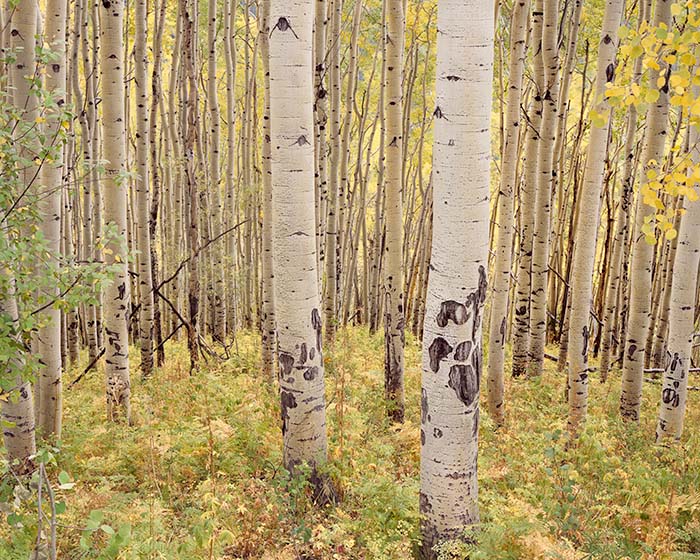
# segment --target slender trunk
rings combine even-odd
[[[588,217],[579,221],[575,237],[575,248],[573,256],[571,294],[571,309],[569,323],[569,368],[568,372],[569,402],[568,428],[575,435],[586,418],[588,402],[588,383],[590,371],[588,363],[589,345],[591,338],[589,327],[597,237],[599,226],[600,202],[607,150],[611,112],[605,96],[606,86],[614,80],[618,39],[617,35],[623,11],[624,0],[607,0],[605,8],[598,53],[594,111],[607,117],[604,127],[592,124],[579,203],[579,215]]]
[[[498,204],[498,235],[496,259],[494,266],[494,272],[489,335],[488,385],[488,402],[489,412],[497,424],[502,424],[504,420],[504,366],[508,302],[512,261],[513,221],[513,199],[517,176],[520,123],[520,109],[522,82],[526,51],[527,28],[530,5],[529,0],[514,3],[511,24],[511,36],[508,92],[507,97],[506,131],[501,170],[501,177]]]
[[[105,175],[104,180],[104,226],[113,229],[117,236],[107,242],[104,261],[116,269],[115,278],[104,288],[104,314],[107,412],[109,420],[115,421],[123,414],[126,421],[130,423],[130,383],[127,317],[129,310],[129,286],[127,270],[127,197],[128,181],[125,174],[126,150],[124,100],[123,17],[124,5],[119,2],[106,2],[100,3],[100,63],[103,104],[103,119],[102,126]]]
[[[643,196],[638,196],[631,267],[631,282],[627,337],[625,341],[625,360],[623,369],[620,411],[623,418],[633,421],[639,421],[643,380],[645,345],[650,319],[651,272],[653,253],[653,246],[648,243],[644,231],[646,213]],[[668,82],[670,69],[665,61],[660,61],[660,70],[651,70],[649,80],[650,86],[659,92],[659,99],[648,107],[646,121],[646,139],[642,155],[643,170],[640,183],[640,194],[645,189],[650,181],[649,176],[659,172],[665,149],[668,128],[669,90]],[[669,23],[671,2],[667,0],[657,0],[653,23],[654,27]],[[659,77],[662,83],[658,85]]]
[[[544,89],[544,70],[541,53],[542,48],[543,0],[534,0],[533,9],[530,50],[533,54],[534,78],[532,99],[528,113],[528,123],[524,152],[524,179],[521,186],[519,203],[520,221],[520,242],[516,293],[514,306],[515,322],[513,341],[512,376],[517,377],[525,374],[528,368],[531,324],[530,310],[531,302],[533,234],[535,219],[535,208],[540,130],[542,119],[542,97]]]
[[[53,306],[45,312],[46,325],[39,330],[37,340],[42,366],[37,379],[36,420],[41,437],[48,441],[60,438],[62,415],[62,364],[60,347],[61,333],[61,313],[58,307]],[[64,151],[59,114],[48,118],[44,133],[48,141],[52,143],[52,161],[43,165],[40,176],[41,188],[46,190],[40,195],[41,229],[49,251],[49,269],[55,269],[59,266],[58,257],[61,251],[61,208],[62,204]],[[55,56],[51,64],[46,64],[45,87],[51,93],[59,112],[65,103],[66,77],[66,41],[67,5],[65,0],[48,0],[46,11],[46,43]],[[53,290],[52,297],[58,297],[58,287]]]
[[[688,378],[695,332],[695,315],[697,307],[698,271],[700,264],[700,203],[685,199],[685,212],[681,220],[676,255],[677,265],[674,270],[671,291],[669,330],[667,342],[667,354],[656,435],[657,441],[671,438],[679,440],[682,434],[687,395]],[[696,167],[700,162],[700,135],[696,125],[690,125],[690,136],[691,156]],[[696,98],[700,95],[700,88],[694,86],[693,91]]]
[[[389,416],[393,421],[402,422],[404,414],[404,313],[402,236],[403,230],[402,198],[403,194],[402,175],[402,154],[404,141],[401,121],[402,101],[401,83],[403,62],[404,27],[403,0],[387,0],[387,28],[386,35],[387,71],[385,91],[386,139],[385,155],[386,159],[385,193],[386,199],[386,241],[384,246],[386,267],[384,277],[385,366],[385,393]]]
[[[556,177],[556,169],[554,158],[558,116],[559,68],[557,29],[559,0],[544,0],[544,23],[542,39],[542,58],[545,71],[545,88],[543,92],[543,104],[542,121],[538,151],[538,172],[536,202],[536,216],[533,234],[530,335],[530,358],[529,369],[531,375],[538,375],[542,372],[546,339],[547,309],[547,286],[549,255],[550,217],[552,187]]]

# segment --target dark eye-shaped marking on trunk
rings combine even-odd
[[[304,364],[307,360],[307,348],[306,343],[302,343],[300,347],[300,352],[299,363],[300,365]]]
[[[313,381],[316,377],[318,373],[318,367],[314,366],[313,366],[306,368],[306,369],[303,374],[305,380],[309,381]]]
[[[455,364],[450,369],[448,386],[454,390],[457,396],[468,408],[474,401],[479,389],[479,382],[478,377],[475,373],[471,365]]]
[[[429,348],[430,366],[431,370],[436,373],[439,371],[440,363],[443,359],[447,357],[453,349],[451,345],[446,340],[441,337],[436,337],[432,342]]]
[[[454,300],[446,300],[441,303],[441,309],[436,319],[437,325],[443,328],[447,325],[449,320],[452,320],[455,324],[460,325],[464,324],[468,320],[468,315],[466,306]]]
[[[428,417],[429,410],[428,405],[427,393],[424,388],[421,391],[421,423],[424,424]]]
[[[272,29],[270,33],[270,38],[276,29],[278,29],[282,32],[286,32],[287,30],[291,31],[295,38],[300,39],[292,28],[289,21],[286,17],[280,17],[275,25]]]

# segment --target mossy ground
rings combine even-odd
[[[383,398],[382,338],[357,327],[339,332],[335,353],[326,357],[330,462],[328,469],[341,495],[340,505],[314,508],[304,482],[290,482],[281,468],[281,438],[277,394],[259,374],[257,337],[241,335],[229,361],[205,364],[190,377],[185,344],[169,345],[167,365],[146,382],[134,375],[132,394],[134,427],[106,423],[101,370],[93,372],[65,395],[64,433],[56,471],[65,470],[77,485],[63,494],[68,507],[59,527],[61,558],[186,559],[411,559],[418,537],[420,350],[414,339],[407,342],[406,423],[391,427],[384,418]],[[646,383],[641,424],[628,426],[618,418],[619,376],[615,371],[607,385],[592,379],[588,423],[576,449],[565,450],[564,376],[549,362],[544,376],[529,380],[507,380],[507,425],[497,431],[485,411],[481,416],[479,475],[483,527],[469,553],[472,559],[694,558],[700,550],[700,393],[690,394],[684,440],[675,449],[659,448],[653,442],[659,386]],[[80,546],[81,528],[94,510],[103,512],[105,525],[132,527],[129,542],[116,553],[103,549],[111,535],[96,530],[87,551]],[[28,558],[31,536],[4,525],[0,531],[0,559]],[[444,558],[466,558],[463,546],[445,547]]]

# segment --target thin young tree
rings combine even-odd
[[[506,128],[505,144],[503,150],[498,206],[498,232],[490,316],[488,364],[488,405],[490,413],[496,423],[501,424],[504,420],[504,369],[505,347],[507,336],[508,304],[512,263],[514,193],[517,179],[521,117],[521,94],[526,52],[526,46],[530,5],[530,0],[517,0],[513,5],[511,20],[509,79],[505,120]]]
[[[138,252],[139,324],[139,343],[141,354],[141,373],[143,377],[151,376],[153,368],[153,324],[154,306],[152,274],[150,226],[150,186],[151,176],[149,172],[149,110],[148,99],[147,4],[147,0],[137,0],[135,4],[134,22],[135,26],[134,44],[136,103],[136,162],[135,195],[137,244]]]
[[[618,35],[624,4],[623,0],[607,0],[598,51],[597,71],[593,111],[606,121],[604,125],[594,122],[591,128],[578,211],[580,216],[591,217],[579,221],[575,234],[575,249],[573,254],[571,296],[571,306],[569,318],[569,368],[568,375],[569,397],[569,412],[568,425],[572,435],[576,433],[587,415],[588,383],[590,372],[588,358],[591,335],[589,327],[597,237],[599,226],[600,202],[603,185],[610,123],[612,115],[605,93],[607,85],[613,82],[615,76]]]
[[[402,157],[404,143],[402,121],[402,81],[405,19],[404,18],[404,0],[386,0],[386,46],[387,66],[385,96],[386,133],[385,140],[385,203],[384,292],[385,360],[385,392],[389,416],[393,421],[402,422],[404,417],[404,352],[405,306],[403,290],[403,208],[402,201],[403,191],[402,180],[403,170]]]
[[[667,341],[667,354],[656,434],[657,441],[669,439],[679,440],[682,435],[688,388],[688,380],[695,334],[695,320],[697,304],[698,276],[698,269],[700,265],[700,202],[686,199],[684,205],[686,212],[681,219],[676,256],[676,262],[671,289],[671,316]],[[690,138],[691,156],[695,165],[700,164],[700,135],[697,124],[690,124]],[[695,98],[700,97],[700,88],[696,86],[693,90]]]
[[[423,337],[421,415],[421,478],[420,503],[422,542],[421,557],[432,560],[438,556],[433,546],[444,540],[463,537],[465,529],[479,522],[477,471],[479,408],[479,383],[482,366],[482,312],[487,290],[489,210],[490,134],[493,62],[494,18],[493,2],[480,0],[439,0],[438,21],[435,118],[433,164],[434,213],[432,247]]]
[[[106,0],[100,4],[100,71],[102,88],[103,108],[102,128],[104,165],[104,228],[114,234],[105,245],[105,262],[115,270],[115,277],[104,289],[104,316],[107,416],[114,422],[123,416],[126,421],[130,422],[130,374],[129,365],[127,315],[129,308],[129,285],[127,271],[127,195],[125,119],[124,102],[124,55],[123,32],[124,3]]]
[[[49,0],[46,7],[45,36],[46,45],[53,53],[51,62],[46,65],[45,88],[52,95],[51,104],[45,110],[54,113],[46,121],[44,134],[51,146],[52,153],[50,159],[41,167],[40,182],[40,209],[42,217],[41,230],[49,251],[50,267],[55,268],[60,266],[57,258],[61,250],[61,213],[63,190],[64,147],[60,132],[62,125],[59,113],[65,105],[66,77],[66,40],[67,6],[65,0]],[[60,438],[62,415],[62,363],[60,347],[61,333],[61,312],[55,305],[45,311],[46,325],[41,328],[37,336],[38,348],[42,363],[36,383],[36,420],[41,436],[47,439]],[[58,288],[54,288],[53,297],[58,296]]]
[[[647,241],[643,231],[646,213],[642,196],[638,196],[634,231],[632,261],[630,267],[631,282],[627,331],[625,346],[620,405],[620,412],[623,418],[638,422],[641,405],[645,348],[645,344],[650,322],[650,295],[652,290],[651,273],[654,248]],[[646,136],[641,158],[643,169],[640,178],[640,192],[645,188],[654,174],[658,174],[664,155],[667,137],[669,104],[668,62],[661,60],[658,70],[652,68],[649,77],[649,85],[659,93],[658,99],[648,107],[646,117]],[[670,0],[656,0],[653,26],[668,25],[671,17]]]

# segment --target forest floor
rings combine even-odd
[[[192,559],[410,559],[418,538],[420,352],[414,339],[407,340],[406,423],[390,427],[383,415],[382,338],[357,327],[339,332],[335,355],[327,356],[328,431],[331,461],[328,468],[342,495],[340,505],[316,509],[303,482],[289,482],[281,467],[281,439],[277,393],[260,377],[256,337],[241,335],[231,360],[204,366],[190,377],[185,343],[168,346],[168,364],[145,383],[135,375],[132,387],[133,427],[105,422],[102,370],[94,371],[65,394],[64,434],[53,475],[64,470],[76,487],[59,491],[68,508],[59,518],[60,558]],[[684,442],[672,450],[653,444],[659,386],[646,383],[641,424],[628,426],[618,419],[619,371],[603,386],[595,376],[591,382],[589,420],[576,450],[565,450],[564,377],[550,361],[543,377],[527,380],[507,380],[507,426],[496,431],[485,410],[481,417],[479,469],[482,530],[470,552],[470,559],[692,559],[700,550],[700,393],[690,393]],[[0,559],[27,559],[32,536],[4,525],[0,530]],[[444,559],[466,558],[464,553],[445,551]],[[67,373],[67,381],[75,378],[78,370]]]

